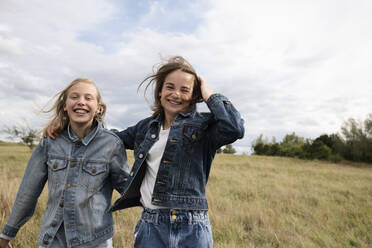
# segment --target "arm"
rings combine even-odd
[[[135,138],[137,127],[137,125],[133,126],[132,126],[122,131],[114,130],[110,130],[113,131],[122,141],[126,149],[134,150]]]
[[[128,164],[126,152],[124,146],[120,140],[119,139],[113,151],[113,153],[111,157],[111,164],[110,162],[111,170],[110,174],[111,172],[112,183],[115,189],[121,194],[124,192],[124,188],[125,184],[128,179],[129,175],[129,164]]]
[[[17,194],[16,199],[13,205],[11,213],[7,223],[3,229],[1,238],[8,238],[13,239],[16,235],[19,230],[32,216],[34,212],[37,202],[38,198],[42,191],[47,180],[48,174],[48,170],[46,164],[46,149],[47,145],[44,138],[39,144],[34,151],[29,161],[23,178]]]
[[[241,117],[240,114],[226,97],[220,94],[212,94],[212,91],[209,86],[205,83],[203,79],[199,77],[201,84],[201,91],[203,99],[206,103],[208,107],[213,115],[213,120],[210,127],[209,131],[210,143],[210,147],[212,150],[216,150],[222,146],[228,144],[230,144],[243,137],[244,135],[244,121]]]

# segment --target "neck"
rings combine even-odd
[[[176,117],[177,116],[171,116],[166,114],[163,122],[163,128],[164,130],[169,129],[172,123]]]
[[[82,125],[75,123],[70,123],[71,128],[78,137],[80,139],[84,138],[87,134],[88,135],[91,130],[93,122],[89,122],[91,123],[81,124]]]

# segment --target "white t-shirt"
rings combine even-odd
[[[155,182],[159,168],[160,164],[165,148],[168,139],[170,128],[164,131],[162,126],[159,135],[159,139],[155,142],[149,151],[146,159],[147,167],[145,175],[140,188],[141,198],[140,200],[144,207],[152,209],[162,208],[162,207],[151,204],[152,195],[154,188]]]

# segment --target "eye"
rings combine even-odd
[[[93,95],[87,94],[89,95],[85,95],[85,99],[88,101],[92,101],[96,99]]]

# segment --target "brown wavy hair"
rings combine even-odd
[[[143,80],[138,87],[138,91],[142,86],[146,84],[144,92],[144,95],[146,95],[147,90],[151,84],[154,89],[154,102],[151,108],[153,112],[154,117],[161,113],[163,110],[160,99],[159,93],[161,92],[165,79],[167,75],[177,70],[180,70],[187,73],[194,75],[194,83],[191,103],[190,104],[190,108],[192,108],[199,102],[203,101],[200,88],[200,82],[197,75],[195,70],[192,66],[187,60],[180,56],[176,56],[170,58],[164,63],[159,64],[157,68],[153,70],[154,72]]]
[[[96,88],[97,93],[98,111],[94,117],[94,121],[102,121],[103,122],[104,116],[106,112],[106,104],[104,103],[96,85],[91,79],[83,78],[77,78],[70,83],[67,87],[55,95],[57,99],[51,108],[42,112],[47,113],[53,112],[53,116],[47,125],[45,129],[50,125],[52,125],[56,128],[55,131],[57,133],[61,133],[67,126],[69,122],[69,118],[66,111],[64,109],[66,102],[68,94],[69,89],[73,86],[79,83],[86,83],[92,85]]]

